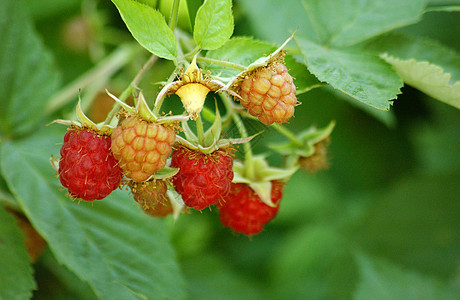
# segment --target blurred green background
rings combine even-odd
[[[407,85],[394,104],[391,112],[380,113],[383,122],[356,106],[329,87],[318,88],[300,96],[294,119],[288,125],[295,133],[311,125],[326,126],[330,120],[336,120],[337,124],[331,138],[329,153],[331,169],[313,174],[298,171],[286,187],[279,214],[260,235],[250,238],[235,234],[220,225],[216,211],[195,212],[180,217],[177,222],[167,218],[169,234],[185,278],[190,299],[347,299],[353,297],[363,299],[454,299],[460,292],[460,111],[430,98]],[[37,29],[46,46],[53,54],[65,85],[87,71],[118,44],[131,39],[115,7],[110,1],[44,0],[27,2]],[[292,14],[288,1],[239,0],[234,3],[235,35],[245,35],[280,43],[297,24],[280,23],[263,16],[275,16],[280,13]],[[79,299],[87,287],[57,263],[47,250],[35,265],[38,289],[33,296],[37,299]],[[459,13],[433,13],[426,13],[420,23],[401,29],[406,33],[433,38],[458,51],[460,47],[458,31],[460,23]],[[82,29],[82,7],[90,12],[93,29],[110,27],[112,31],[98,37],[112,37],[113,45],[100,46],[93,40],[89,45],[84,29],[81,40],[67,38],[71,33]],[[143,82],[143,89],[150,98],[159,88],[153,83],[166,80],[173,69],[172,63],[159,61]],[[149,55],[144,53],[114,77],[107,89],[121,92]],[[256,152],[266,151],[266,143],[281,140],[274,130],[267,130],[255,147]],[[181,16],[179,27],[189,31],[188,18]],[[62,109],[63,114],[71,114],[76,103],[72,102]],[[282,159],[272,154],[269,158],[274,165],[280,164]],[[430,1],[431,5],[460,3],[453,1]],[[163,13],[168,14],[170,1],[162,1]],[[178,99],[171,98],[170,108],[180,107]],[[93,296],[89,289],[85,299]],[[95,30],[89,39],[99,34]]]

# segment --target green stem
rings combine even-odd
[[[229,98],[229,97],[225,95],[220,95],[227,110],[231,115],[236,126],[242,138],[247,138],[248,134],[246,129],[238,113],[234,109],[233,104]],[[252,159],[253,155],[251,146],[250,142],[243,143],[245,154],[245,170],[246,174],[245,174],[247,178],[254,178],[255,172],[252,163]]]
[[[203,122],[201,117],[201,113],[200,115],[199,113],[196,119],[196,123],[197,133],[199,142],[202,146],[206,146],[204,144],[205,141],[204,136],[204,129]]]
[[[173,5],[171,11],[169,22],[169,26],[174,33],[175,28],[177,23],[180,0],[174,0]]]
[[[152,55],[149,59],[144,65],[129,85],[121,94],[118,98],[123,102],[125,102],[134,89],[135,88],[136,88],[148,69],[151,67],[158,58],[156,55]],[[109,113],[104,122],[104,124],[110,124],[115,115],[117,114],[121,107],[121,105],[117,103],[115,103],[112,109]]]
[[[203,57],[197,57],[197,61],[200,62],[210,63],[212,64],[219,65],[224,67],[228,67],[241,71],[245,71],[246,69],[246,67],[242,65],[225,61],[214,59]]]
[[[142,49],[136,45],[122,45],[93,68],[70,83],[56,93],[50,101],[45,109],[45,115],[50,115],[62,107],[76,97],[79,89],[83,89],[97,81],[102,80],[102,78],[109,78],[116,72],[125,65]]]
[[[279,124],[274,123],[270,126],[282,134],[294,143],[299,146],[303,146],[303,145],[298,139],[295,135],[294,133],[293,133],[284,126],[280,124]]]

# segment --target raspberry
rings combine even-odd
[[[119,161],[122,168],[126,176],[137,182],[141,182],[146,180],[157,171],[165,167],[167,159],[172,151],[171,145],[175,142],[175,133],[173,129],[159,124],[148,122],[136,116],[130,116],[120,122],[118,128],[115,128],[112,134],[112,151],[114,155]]]
[[[61,157],[59,163],[59,176],[61,184],[68,189],[71,196],[75,198],[80,198],[87,201],[99,200],[104,198],[108,195],[115,189],[119,187],[122,177],[122,171],[110,150],[111,138],[108,136],[101,135],[94,131],[86,128],[71,127],[64,136],[64,142],[61,148],[60,153]]]
[[[239,94],[241,97],[241,105],[246,108],[251,115],[258,117],[261,122],[266,125],[270,125],[274,122],[279,123],[285,123],[294,113],[294,107],[297,103],[296,90],[292,77],[290,76],[284,63],[276,62],[266,67],[263,67],[251,75],[247,77],[241,82]]]
[[[198,151],[194,151],[184,147],[180,147],[173,152],[172,156],[171,167],[180,168],[179,172],[173,177],[172,181],[177,192],[182,195],[183,200],[186,205],[197,210],[201,210],[217,202],[229,193],[230,188],[233,177],[233,172],[232,168],[233,160],[230,153],[226,150],[220,149],[210,154],[204,154]]]
[[[314,154],[308,157],[304,157],[300,156],[298,160],[300,167],[305,170],[313,173],[322,170],[329,168],[329,162],[327,156],[328,146],[330,142],[330,138],[329,137],[314,145],[315,149]]]
[[[276,207],[271,207],[262,202],[257,194],[250,188],[248,184],[242,183],[233,183],[229,195],[217,204],[220,211],[220,219],[222,224],[227,227],[231,227],[235,231],[249,236],[257,234],[261,232],[264,225],[270,221],[276,216],[279,209],[279,203],[282,197],[282,191],[284,184],[280,180],[272,181],[271,199],[276,205]]]
[[[140,204],[142,209],[148,214],[155,217],[165,217],[173,212],[173,208],[169,199],[166,195],[167,187],[164,181],[160,180],[137,183],[134,182],[130,183],[130,187],[133,194],[134,200]]]

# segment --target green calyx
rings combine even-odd
[[[154,122],[160,124],[164,124],[166,125],[180,121],[187,120],[189,116],[158,116],[151,111],[142,92],[140,92],[137,98],[137,103],[135,108],[125,103],[112,94],[106,90],[106,93],[122,107],[128,114],[137,115],[142,119],[148,122]]]
[[[298,167],[292,167],[285,169],[270,167],[266,161],[264,155],[256,155],[258,156],[253,156],[251,160],[247,160],[243,163],[235,160],[233,165],[234,177],[233,182],[238,183],[246,183],[255,191],[263,202],[268,206],[275,207],[276,205],[271,199],[272,180],[286,180],[297,171]]]
[[[297,28],[292,35],[278,48],[274,52],[267,56],[260,57],[252,63],[244,70],[230,80],[225,86],[223,90],[230,91],[232,86],[235,86],[240,81],[247,76],[252,73],[259,68],[264,67],[272,63],[284,58],[283,48],[292,40],[294,36],[297,31]],[[239,98],[239,96],[232,93],[235,97]]]
[[[303,131],[296,137],[296,141],[290,141],[285,143],[270,145],[269,147],[274,150],[283,155],[287,155],[293,160],[297,160],[298,157],[309,157],[315,154],[315,145],[328,138],[332,132],[335,126],[335,121],[331,121],[326,127],[318,129],[314,127],[309,128]]]
[[[201,118],[197,118],[197,127],[198,135],[195,134],[189,126],[187,121],[182,121],[182,128],[184,132],[185,139],[179,136],[176,137],[176,141],[188,148],[194,150],[199,151],[205,154],[210,154],[215,151],[221,148],[229,147],[234,144],[238,144],[248,142],[255,136],[252,136],[247,138],[233,139],[221,139],[222,125],[222,120],[216,103],[216,112],[214,120],[211,126],[207,131],[200,135],[200,130],[204,130],[199,128],[202,124]]]
[[[76,111],[77,121],[64,120],[60,119],[54,121],[50,124],[56,123],[68,126],[74,126],[84,128],[88,128],[100,134],[105,135],[110,135],[115,127],[105,124],[101,123],[97,124],[95,123],[86,116],[82,110],[81,105],[81,101],[80,98],[76,107]]]

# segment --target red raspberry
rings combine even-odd
[[[173,212],[173,208],[169,199],[166,195],[167,187],[164,181],[160,180],[137,183],[134,182],[130,183],[130,187],[133,194],[134,200],[140,204],[142,209],[148,214],[155,217],[165,217]]]
[[[194,151],[184,147],[180,147],[173,152],[172,156],[171,167],[180,168],[179,172],[173,177],[172,181],[177,192],[182,195],[183,200],[186,205],[197,210],[201,210],[217,202],[229,193],[230,188],[233,177],[233,169],[232,171],[233,160],[228,150],[220,149],[208,155],[202,153],[198,151]]]
[[[122,177],[122,171],[110,150],[111,140],[109,136],[100,135],[96,132],[86,128],[81,128],[73,127],[64,135],[64,143],[61,148],[60,153],[61,157],[59,163],[59,176],[61,184],[68,189],[71,196],[75,198],[80,198],[87,201],[103,199],[115,189],[119,187]]]
[[[241,105],[246,108],[251,115],[258,117],[261,122],[266,125],[270,125],[274,122],[279,123],[285,123],[294,113],[294,108],[297,102],[296,93],[296,89],[291,76],[290,76],[284,63],[276,62],[266,67],[263,67],[253,73],[241,82],[239,94],[241,97]]]
[[[233,183],[229,195],[222,201],[218,203],[218,208],[220,211],[220,219],[222,224],[227,227],[230,227],[237,232],[242,233],[249,236],[257,234],[261,232],[264,225],[270,221],[276,216],[279,209],[279,203],[282,197],[282,191],[284,184],[280,181],[272,181],[271,199],[276,205],[276,207],[271,207],[262,202],[257,194],[250,188],[248,184],[242,183]]]
[[[146,180],[157,171],[165,167],[167,159],[170,155],[172,151],[171,145],[175,142],[175,131],[171,128],[159,124],[148,122],[136,116],[129,116],[121,122],[117,128],[115,128],[112,134],[112,150],[114,157],[118,159],[123,170],[126,176],[137,182],[141,182]]]

